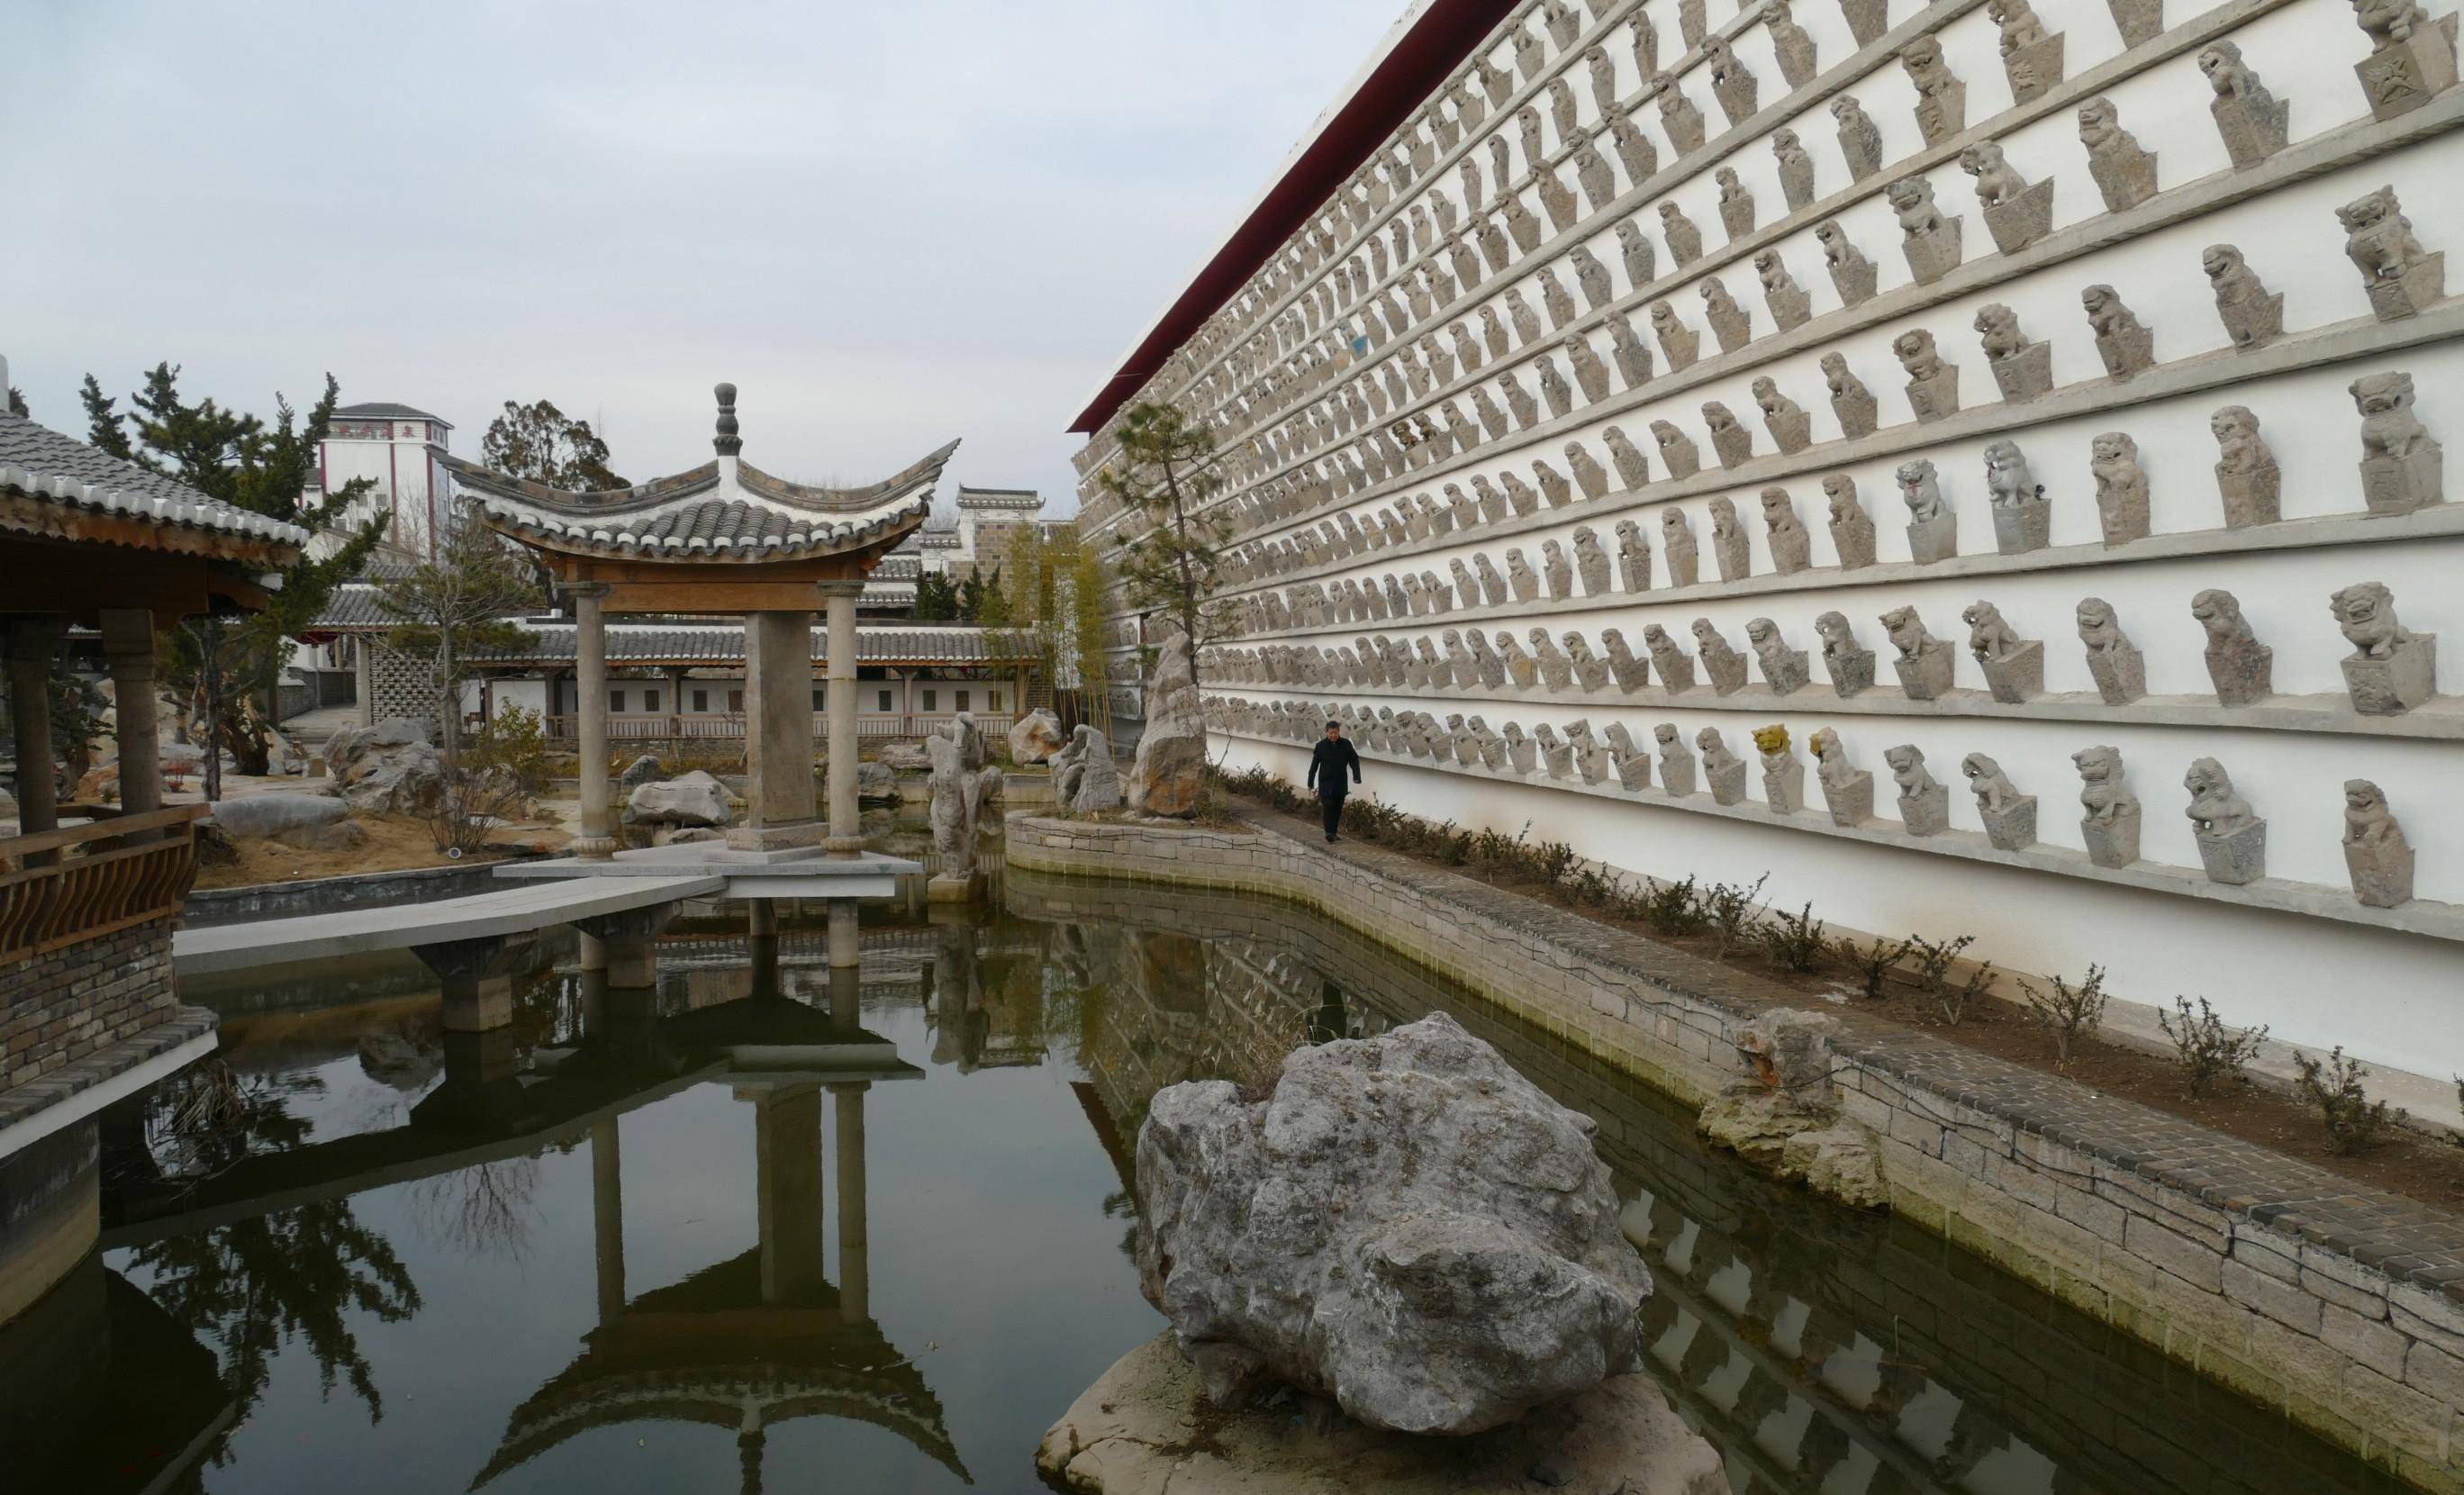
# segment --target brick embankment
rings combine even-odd
[[[1833,1046],[1842,1110],[1876,1132],[1894,1209],[2017,1275],[2430,1490],[2464,1495],[2464,1220],[2187,1121],[1846,1009]],[[1312,908],[1691,1104],[1705,1100],[1738,1073],[1732,1038],[1745,1022],[1775,1005],[1803,1005],[1804,996],[1538,901],[1373,846],[1318,844],[1298,821],[1258,812],[1240,829],[1179,828],[1014,816],[1007,824],[1007,864],[1021,869],[1221,889],[1281,897]]]

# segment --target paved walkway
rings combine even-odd
[[[174,973],[183,977],[383,950],[403,949],[526,933],[580,919],[721,893],[728,884],[725,877],[700,873],[659,877],[593,878],[510,884],[500,890],[434,902],[346,911],[175,932],[173,950]]]

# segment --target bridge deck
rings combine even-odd
[[[520,934],[580,919],[724,892],[728,879],[709,872],[653,877],[590,878],[510,884],[501,890],[433,902],[339,912],[175,932],[173,950],[174,974],[190,976],[382,950],[404,949],[467,939]]]

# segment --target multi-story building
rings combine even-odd
[[[350,532],[377,513],[391,516],[384,547],[404,558],[426,558],[451,517],[453,489],[447,458],[452,424],[429,413],[400,403],[362,403],[338,408],[320,444],[314,499],[364,477],[375,484],[365,498],[333,527],[337,535]],[[319,539],[328,545],[338,542],[331,534]]]
[[[2464,421],[2464,305],[2446,297],[2440,253],[2464,241],[2453,17],[2351,0],[1998,0],[1418,5],[1081,415],[1082,533],[1114,553],[1143,526],[1097,484],[1128,405],[1167,402],[1211,429],[1243,635],[1203,653],[1199,674],[1228,761],[1299,774],[1324,721],[1351,723],[1375,794],[1425,816],[1557,842],[1626,872],[1747,885],[1850,931],[1960,936],[2006,971],[2070,975],[2097,962],[2128,1002],[2206,994],[2232,1019],[2304,1045],[2340,1044],[2434,1102],[2464,1065],[2464,1024],[2446,1020],[2464,975],[2464,703],[2432,638],[2463,629],[2464,508],[2443,500],[2437,441]],[[1121,606],[1114,639],[1126,661],[1147,624]]]

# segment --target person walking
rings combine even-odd
[[[1324,738],[1314,746],[1308,780],[1320,798],[1326,842],[1331,844],[1339,839],[1338,830],[1343,805],[1351,785],[1361,781],[1360,758],[1352,744],[1343,737],[1339,722],[1327,721]]]

